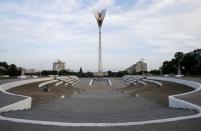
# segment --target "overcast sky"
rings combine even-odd
[[[148,70],[159,68],[161,62],[165,60],[170,60],[176,51],[188,52],[201,47],[201,0],[96,0],[10,0],[0,0],[0,61],[6,61],[10,64],[12,63],[26,68],[47,69],[52,69],[52,64],[56,59],[60,59],[66,63],[66,67],[77,71],[81,66],[84,71],[96,71],[98,62],[98,27],[93,14],[93,9],[107,8],[106,18],[103,23],[102,32],[103,64],[103,69],[116,71],[125,69],[142,58],[148,63]]]

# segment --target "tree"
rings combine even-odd
[[[7,71],[5,67],[1,66],[0,67],[0,75],[7,75]]]
[[[82,66],[81,68],[80,66],[80,69],[78,73],[78,76],[81,77],[83,76]]]
[[[15,64],[11,64],[9,68],[9,76],[17,76],[18,75],[18,71],[16,65]]]
[[[109,71],[108,72],[108,76],[110,77],[114,77],[115,76],[115,72]]]
[[[126,71],[118,71],[116,74],[117,77],[121,77],[125,75],[128,75],[128,72]]]
[[[199,53],[198,53],[194,51],[194,52],[189,53],[185,54],[182,64],[184,69],[184,74],[191,75],[196,75],[201,74],[200,68],[201,66],[201,52]]]
[[[0,62],[0,75],[8,75],[8,73],[9,65],[5,62]]]
[[[148,73],[153,74],[160,74],[160,70],[158,70],[154,69],[156,70],[152,70]]]
[[[173,63],[174,61],[177,69],[177,74],[181,74],[181,64],[184,57],[184,56],[183,52],[176,52],[174,56],[176,58],[172,60],[174,60]]]
[[[9,64],[8,66],[7,62],[0,62],[0,66],[4,67],[7,71],[9,68]]]
[[[76,73],[75,72],[71,72],[67,70],[61,70],[60,72],[59,70],[59,75],[76,75]]]
[[[66,75],[66,71],[65,70],[61,70],[58,72],[59,76],[63,75],[61,76]]]
[[[165,61],[164,63],[163,61],[162,69],[162,73],[165,74],[176,74],[177,70],[177,69],[174,62],[172,61]]]
[[[88,71],[88,72],[83,75],[86,77],[93,77],[93,73],[92,73]]]
[[[167,61],[163,62],[162,69],[163,74],[169,74],[174,73],[174,75],[177,71],[178,75],[181,71],[183,75],[200,75],[201,73],[201,49],[197,49],[192,52],[187,53],[185,54],[181,52],[176,52],[174,57],[171,61]],[[176,72],[175,70],[176,68]]]
[[[41,75],[45,76],[52,75],[57,75],[57,71],[47,70],[43,70],[41,73]]]

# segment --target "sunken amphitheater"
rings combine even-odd
[[[179,126],[175,129],[191,129],[199,130],[201,122],[201,89],[201,78],[190,78],[184,77],[180,78],[172,77],[148,76],[126,75],[120,78],[80,78],[76,76],[69,76],[47,77],[22,79],[0,80],[0,129],[12,129],[25,130],[28,124],[29,129],[48,130],[53,130],[58,129],[62,130],[75,128],[81,130],[95,129],[98,130],[116,130],[131,129],[143,130],[170,129]]]

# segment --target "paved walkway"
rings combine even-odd
[[[180,99],[191,102],[197,105],[201,105],[201,90],[196,92],[195,93],[186,95],[181,97],[177,97]],[[193,78],[189,77],[180,77],[182,78],[178,78],[176,79],[181,79],[195,81],[199,83],[201,83],[201,78],[197,77]]]
[[[0,84],[2,84],[12,82],[20,80],[21,79],[0,79]]]
[[[0,91],[0,107],[2,107],[16,102],[20,100],[26,99],[24,98],[19,96],[9,95],[4,93]],[[3,84],[11,82],[19,81],[21,79],[3,79],[1,80],[0,81],[0,85]]]
[[[164,118],[168,118],[172,117],[196,114],[196,111],[190,110],[175,109],[171,109],[166,106],[161,106],[157,104],[150,100],[143,97],[133,97],[128,94],[124,94],[116,91],[117,88],[125,87],[118,79],[111,79],[115,86],[110,86],[104,81],[96,81],[96,84],[89,86],[90,79],[81,79],[79,83],[76,87],[85,89],[85,92],[62,99],[55,99],[55,100],[32,108],[28,110],[9,112],[3,113],[4,116],[27,119],[38,120],[53,121],[64,122],[87,123],[104,123],[111,122],[109,123],[120,122],[132,122],[146,120],[150,120]],[[120,86],[116,88],[115,84]]]
[[[25,98],[18,96],[17,96],[6,94],[0,91],[0,107],[1,107],[14,103],[19,101],[25,99]]]
[[[201,118],[197,119],[189,120],[174,122],[170,122],[157,124],[153,124],[136,126],[117,127],[68,127],[50,126],[39,125],[29,124],[17,123],[4,121],[0,121],[0,129],[3,131],[200,131],[201,127]]]
[[[94,117],[88,120],[90,122],[91,119],[96,121],[98,122],[108,120],[108,118],[112,118],[111,116],[107,118],[102,117],[102,113],[98,114],[99,119],[93,119],[97,117],[96,111],[100,112],[104,109],[106,108],[114,112],[115,116],[119,114],[120,111],[124,111],[124,112],[133,110],[134,114],[136,114],[143,115],[144,113],[139,114],[141,113],[139,112],[143,112],[143,108],[141,106],[145,107],[145,105],[139,105],[144,103],[147,105],[150,105],[150,101],[146,101],[141,99],[136,99],[132,98],[126,99],[124,98],[130,97],[123,94],[122,93],[119,97],[119,93],[115,92],[115,94],[112,90],[112,88],[108,87],[109,92],[105,92],[105,91],[98,88],[92,88],[87,85],[89,80],[85,79],[80,84],[85,85],[82,87],[86,89],[90,89],[89,91],[82,94],[77,95],[70,98],[70,101],[63,100],[58,104],[58,108],[66,110],[69,106],[66,105],[64,105],[68,107],[62,107],[62,101],[65,102],[70,102],[71,100],[70,107],[70,108],[74,109],[74,112],[78,112],[85,111],[87,116],[87,113],[95,113]],[[175,122],[171,122],[158,124],[154,124],[138,126],[118,127],[109,127],[105,128],[95,127],[66,127],[48,126],[25,124],[20,123],[16,124],[12,122],[0,121],[0,129],[7,131],[8,130],[27,130],[27,128],[30,130],[39,130],[37,131],[48,130],[48,131],[55,130],[61,131],[68,130],[83,130],[81,131],[90,130],[102,130],[115,131],[122,130],[135,130],[142,131],[147,130],[151,131],[160,130],[166,130],[177,131],[175,130],[189,131],[193,130],[194,131],[199,131],[201,128],[201,118],[197,119],[189,120]],[[126,115],[124,114],[126,120],[129,120],[130,114]],[[118,83],[115,83],[116,79],[112,79],[112,83],[119,85]],[[153,110],[149,113],[154,115],[155,108],[153,108]],[[128,106],[129,104],[130,108],[124,108],[124,104]],[[167,112],[167,116],[171,115],[168,110]],[[120,120],[117,117],[113,119],[111,120],[116,120]],[[87,104],[87,108],[82,108],[83,106]],[[59,101],[55,101],[51,104],[55,104]],[[138,109],[136,108],[140,106],[142,108],[137,110]],[[86,103],[82,103],[84,100],[88,102]],[[101,104],[101,101],[104,101],[104,104]],[[83,99],[83,101],[79,102],[80,99]],[[49,109],[52,110],[52,108],[50,105]],[[77,100],[78,104],[74,104]],[[94,106],[93,103],[97,103]],[[80,116],[79,112],[77,116]],[[86,118],[82,116],[81,116],[81,118]],[[122,84],[120,87],[125,85]],[[196,98],[201,96],[198,95]],[[133,103],[137,103],[135,107],[135,104]],[[79,83],[76,85],[79,86]],[[157,105],[153,105],[154,107]],[[136,117],[132,116],[132,118]],[[106,113],[108,116],[109,114]],[[75,116],[72,117],[76,118]],[[158,113],[158,111],[155,112]],[[96,95],[93,94],[95,93]],[[109,98],[107,97],[110,96]],[[137,119],[138,120],[141,118]]]

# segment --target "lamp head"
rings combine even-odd
[[[106,9],[104,9],[100,11],[94,10],[94,14],[97,21],[99,27],[101,27],[106,13]]]

